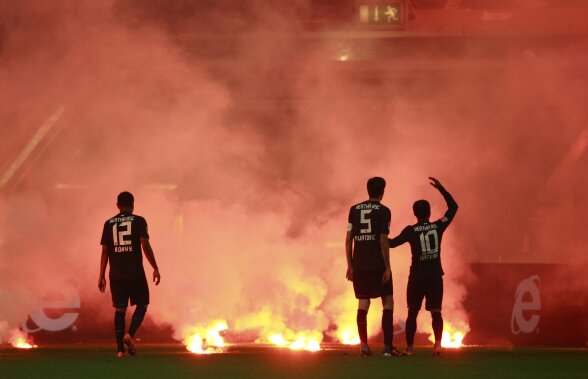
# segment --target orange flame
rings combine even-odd
[[[359,336],[356,331],[355,331],[348,329],[344,329],[339,333],[338,334],[338,338],[341,343],[347,345],[356,345],[360,344],[360,340]]]
[[[445,348],[459,348],[463,346],[462,342],[469,329],[466,323],[460,323],[462,327],[457,327],[451,323],[445,322],[444,327],[444,331],[442,335],[441,345]],[[428,338],[431,342],[435,341],[434,335],[432,335]]]
[[[465,335],[461,332],[458,331],[451,334],[448,332],[443,332],[442,337],[441,345],[444,347],[449,348],[458,348],[462,347],[462,342]]]
[[[321,350],[320,344],[316,339],[300,337],[288,347],[291,349],[296,350],[318,351]]]
[[[197,354],[205,354],[220,353],[224,351],[225,343],[223,338],[220,333],[228,329],[228,324],[224,320],[220,320],[213,323],[207,328],[195,327],[191,328],[184,339],[184,343],[188,351]]]
[[[13,343],[13,346],[20,349],[30,349],[37,348],[38,346],[27,342],[24,340],[19,340],[15,342],[17,343]]]
[[[9,341],[13,347],[20,349],[30,349],[37,348],[38,346],[34,344],[30,343],[30,339],[28,335],[22,331],[16,330],[11,333],[11,338],[10,336]]]
[[[330,336],[342,344],[347,345],[356,345],[360,344],[360,339],[358,333],[356,320],[357,302],[352,292],[337,296],[339,297],[333,299],[332,312],[338,315],[332,320],[337,326],[336,331],[329,331]],[[367,319],[367,331],[368,337],[372,337],[381,332],[381,314],[377,311],[368,312]],[[353,289],[349,288],[350,291]]]
[[[272,344],[281,347],[286,347],[290,349],[295,350],[317,351],[321,350],[320,339],[317,334],[321,333],[308,333],[308,336],[304,333],[299,333],[295,335],[290,339],[286,339],[281,333],[276,333],[269,336],[266,340]]]
[[[238,319],[234,321],[234,328],[238,331],[250,331],[255,333],[258,337],[255,342],[265,344],[271,344],[278,347],[296,350],[316,351],[321,350],[321,342],[323,338],[323,332],[328,326],[328,320],[323,311],[318,309],[326,297],[326,286],[322,281],[316,278],[309,278],[301,279],[288,272],[282,276],[288,280],[284,282],[289,291],[283,299],[284,303],[276,304],[276,307],[265,306],[256,311],[243,315]],[[297,317],[285,316],[283,311],[289,307],[295,304]]]

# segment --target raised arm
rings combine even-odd
[[[160,275],[157,264],[155,259],[153,250],[151,246],[148,238],[142,237],[140,239],[144,254],[146,258],[149,262],[153,269],[153,280],[156,285],[158,285],[160,281]]]
[[[431,181],[431,185],[437,189],[441,193],[445,200],[448,208],[444,216],[447,220],[444,221],[450,223],[456,214],[458,209],[458,205],[452,196],[443,186],[438,180],[432,177],[428,177]]]

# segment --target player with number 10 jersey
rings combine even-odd
[[[389,244],[392,249],[406,242],[410,243],[412,259],[407,289],[408,317],[406,323],[407,352],[410,356],[413,352],[414,336],[416,332],[416,319],[424,298],[426,301],[425,308],[431,312],[433,329],[435,337],[434,355],[438,355],[441,351],[441,340],[443,328],[443,320],[441,314],[443,291],[443,271],[441,263],[441,243],[444,232],[452,221],[458,209],[458,205],[450,194],[436,178],[429,178],[432,186],[439,190],[447,204],[448,208],[444,216],[434,222],[430,222],[430,203],[425,200],[418,200],[413,205],[413,211],[418,223],[405,227],[397,237],[389,240]]]

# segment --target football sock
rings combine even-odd
[[[435,337],[435,342],[440,342],[442,338],[443,328],[443,319],[441,313],[442,312],[432,312],[432,325]]]
[[[360,338],[360,342],[367,343],[367,311],[360,309],[358,309],[357,314],[357,321],[358,333]]]
[[[406,322],[405,328],[407,345],[409,346],[413,346],[414,342],[415,332],[416,334],[418,311],[414,311],[409,309],[408,316]]]
[[[384,342],[385,346],[392,347],[393,335],[393,311],[390,309],[384,309],[382,315],[382,328],[384,336]]]
[[[125,333],[125,312],[116,310],[114,318],[115,334],[117,345],[117,351],[124,352],[123,338]]]
[[[133,339],[137,330],[141,324],[145,316],[147,308],[147,306],[143,305],[137,305],[132,317],[131,323],[129,329],[129,334]]]

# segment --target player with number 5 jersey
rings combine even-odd
[[[365,356],[372,355],[367,342],[367,315],[370,305],[370,299],[381,297],[383,306],[382,325],[384,337],[384,356],[397,356],[402,354],[392,346],[393,334],[393,290],[389,256],[388,238],[391,215],[389,209],[381,203],[384,193],[386,182],[382,177],[373,177],[368,180],[367,185],[369,199],[350,208],[348,219],[346,242],[347,271],[346,276],[348,280],[352,281],[355,295],[358,300],[357,320],[358,332],[361,343],[360,355]]]
[[[424,298],[426,300],[425,307],[432,314],[432,324],[435,337],[434,354],[438,356],[441,352],[441,340],[443,328],[443,320],[441,314],[443,291],[443,271],[441,263],[441,243],[444,232],[452,221],[458,209],[458,205],[450,194],[437,179],[430,177],[431,185],[441,193],[447,204],[448,209],[443,217],[433,222],[429,222],[431,210],[429,202],[425,200],[418,200],[413,205],[413,212],[417,220],[416,224],[408,226],[396,237],[388,241],[391,248],[399,246],[407,242],[410,244],[412,259],[407,289],[408,316],[406,323],[407,354],[413,354],[414,336],[416,332],[416,320]]]
[[[106,285],[105,272],[108,263],[110,263],[109,279],[113,305],[115,309],[115,335],[117,343],[117,355],[123,358],[125,354],[125,344],[130,355],[135,356],[135,347],[134,336],[144,318],[149,302],[149,290],[143,266],[142,256],[144,252],[147,259],[153,268],[153,280],[157,286],[160,281],[160,275],[150,243],[146,220],[140,216],[133,214],[134,206],[134,196],[128,192],[123,192],[118,195],[117,206],[120,212],[105,222],[101,239],[102,253],[98,286],[100,291],[104,293]],[[125,317],[129,299],[131,304],[136,306],[128,332],[125,335]]]

